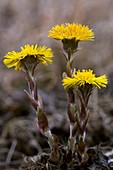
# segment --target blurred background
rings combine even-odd
[[[93,69],[97,75],[106,74],[109,80],[109,83],[107,88],[98,92],[97,93],[96,89],[91,100],[91,106],[92,114],[91,114],[88,126],[88,136],[87,138],[89,147],[102,142],[112,140],[113,132],[112,130],[113,126],[113,46],[113,0],[35,0],[0,0],[0,135],[1,133],[0,147],[7,149],[1,151],[3,157],[0,156],[0,160],[12,163],[8,156],[9,151],[14,144],[14,150],[21,152],[26,155],[35,155],[39,150],[47,145],[46,141],[42,142],[42,135],[40,141],[37,135],[37,127],[33,124],[29,123],[29,121],[33,122],[35,114],[28,100],[23,91],[23,89],[27,89],[27,84],[21,72],[17,72],[12,69],[8,69],[3,63],[4,56],[7,52],[12,50],[19,51],[21,46],[28,44],[34,44],[45,45],[53,49],[54,55],[53,64],[47,67],[39,65],[39,71],[37,74],[40,93],[43,99],[50,123],[50,126],[54,133],[58,134],[60,136],[64,135],[61,140],[65,141],[68,135],[68,129],[66,111],[66,94],[61,84],[62,72],[65,71],[65,60],[62,51],[62,46],[61,42],[47,37],[49,30],[57,24],[68,23],[78,23],[86,25],[95,32],[95,41],[87,41],[79,43],[79,46],[81,50],[76,53],[76,57],[74,65],[77,69]],[[31,133],[23,141],[24,131]],[[29,140],[29,150],[24,145]],[[21,159],[18,153],[13,159]],[[37,141],[39,141],[39,145],[37,146]],[[23,126],[23,129],[19,128]],[[20,133],[17,133],[18,129]],[[15,144],[15,139],[17,143]]]
[[[54,58],[52,66],[46,69],[51,71],[52,69],[53,74],[61,75],[65,61],[62,55],[62,46],[61,42],[56,41],[52,39],[47,38],[48,32],[51,28],[57,24],[68,23],[66,22],[73,23],[80,23],[88,26],[94,31],[95,35],[95,42],[82,42],[80,45],[81,50],[76,54],[76,59],[75,64],[76,68],[93,68],[97,74],[111,74],[113,69],[112,56],[113,50],[112,45],[113,31],[112,27],[113,19],[112,15],[113,15],[113,0],[97,0],[93,1],[89,0],[56,0],[58,1],[52,0],[45,1],[37,0],[31,0],[33,1],[27,0],[1,0],[0,3],[0,48],[0,56],[1,64],[0,68],[7,74],[12,74],[12,71],[7,70],[5,66],[3,66],[2,61],[5,54],[9,51],[16,50],[16,51],[20,50],[20,47],[26,44],[34,44],[38,43],[40,45],[45,45],[52,48],[54,52]],[[54,76],[57,78],[60,76]]]

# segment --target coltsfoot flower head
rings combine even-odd
[[[72,39],[74,38],[79,41],[89,40],[93,40],[94,38],[94,34],[92,30],[87,27],[89,26],[82,25],[77,23],[75,24],[66,23],[66,24],[57,25],[50,30],[49,33],[48,37],[53,38],[59,40],[68,39]]]
[[[38,46],[38,44],[34,45],[28,45],[28,44],[23,47],[21,47],[21,51],[19,52],[14,51],[10,52],[7,53],[4,58],[5,58],[3,62],[4,62],[5,65],[9,68],[14,67],[16,71],[17,70],[21,70],[23,68],[23,64],[27,63],[28,64],[33,64],[31,65],[41,63],[45,65],[49,64],[47,63],[52,63],[52,59],[53,55],[51,48],[47,48],[46,46]]]
[[[83,71],[78,70],[75,74],[74,73],[72,78],[68,77],[64,78],[62,82],[63,82],[63,85],[66,90],[70,89],[71,88],[76,88],[76,89],[84,85],[87,85],[88,84],[92,86],[96,87],[100,89],[102,87],[106,87],[106,86],[108,82],[106,75],[104,75],[97,77],[96,76],[93,72],[93,70],[89,70],[91,69],[87,70],[81,70]]]
[[[59,40],[61,40],[63,43],[63,47],[66,52],[67,52],[69,48],[70,49],[74,52],[73,53],[75,52],[78,46],[78,42],[80,41],[89,40],[93,40],[94,38],[94,32],[87,26],[76,23],[77,24],[73,23],[73,24],[68,23],[64,23],[66,24],[56,25],[57,26],[53,27],[52,28],[49,32],[48,37],[53,38]]]

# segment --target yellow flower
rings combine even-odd
[[[77,42],[78,41],[89,40],[93,40],[94,38],[94,33],[91,29],[90,30],[88,26],[82,25],[77,23],[75,24],[66,23],[66,24],[57,25],[50,30],[49,33],[48,37],[53,38],[58,40],[71,39],[75,38]]]
[[[28,44],[23,47],[21,47],[21,51],[19,52],[14,51],[10,52],[7,53],[4,58],[5,58],[3,62],[4,62],[4,63],[8,68],[15,67],[15,70],[21,70],[22,68],[22,61],[27,60],[25,61],[29,60],[29,62],[32,62],[33,60],[34,59],[36,63],[41,63],[45,65],[47,65],[47,63],[52,63],[52,59],[53,55],[51,48],[47,48],[46,46],[38,46],[38,44],[29,46],[31,45],[28,45]]]
[[[99,77],[96,77],[92,70],[88,69],[90,70],[81,70],[83,71],[78,70],[73,76],[72,78],[68,77],[64,78],[62,82],[63,82],[63,85],[66,90],[68,90],[70,88],[78,88],[82,86],[82,85],[89,84],[96,87],[100,89],[102,87],[106,87],[106,86],[108,82],[106,75],[103,75]]]

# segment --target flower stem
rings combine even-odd
[[[72,89],[68,89],[70,90],[67,90],[67,99],[68,101],[67,112],[70,123],[70,135],[68,141],[68,146],[69,148],[72,152],[73,154],[75,145],[76,140],[74,136],[73,135],[73,130],[75,121],[76,123],[76,118],[75,114],[76,110],[75,105],[75,95]],[[66,55],[67,55],[66,59],[67,58],[66,62],[67,60],[66,68],[66,72],[68,77],[72,77],[72,63],[74,63],[70,60],[72,60],[72,54],[70,49],[69,49]]]
[[[38,125],[40,131],[46,138],[47,136],[49,147],[50,145],[51,151],[50,160],[51,160],[56,163],[57,162],[60,160],[59,143],[59,140],[58,142],[57,137],[54,137],[49,128],[48,120],[44,109],[43,102],[39,94],[38,93],[38,89],[35,76],[35,70],[36,64],[31,71],[30,69],[29,71],[26,67],[24,68],[28,70],[26,70],[24,72],[26,75],[26,79],[28,83],[28,86],[29,92],[25,91],[31,101],[31,103],[36,113],[36,119],[35,119]]]

